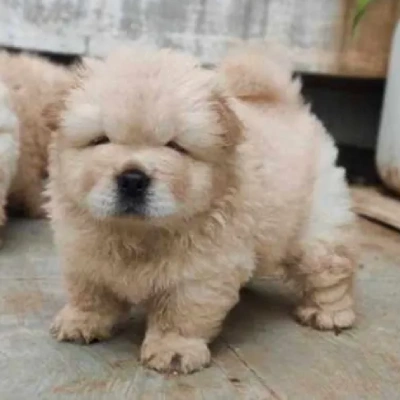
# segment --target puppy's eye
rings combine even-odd
[[[166,146],[182,154],[188,154],[188,151],[181,146],[179,144],[174,141],[171,141],[167,143]]]
[[[101,135],[103,136],[99,136],[91,141],[89,144],[89,146],[96,146],[105,144],[110,143],[110,142],[109,138],[105,135]]]

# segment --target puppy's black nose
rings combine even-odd
[[[150,183],[150,177],[142,171],[138,169],[134,169],[126,171],[117,177],[117,182],[119,191],[128,197],[138,197],[144,194]]]

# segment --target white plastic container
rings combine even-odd
[[[381,120],[378,138],[376,162],[379,173],[384,183],[391,189],[400,195],[400,22],[399,20],[393,38],[386,86]]]

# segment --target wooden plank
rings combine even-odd
[[[368,7],[366,12],[355,33],[353,35],[352,26],[353,22],[355,5],[358,0],[343,0],[346,4],[345,22],[343,30],[343,41],[337,67],[337,73],[342,75],[365,76],[385,76],[387,68],[393,32],[400,15],[400,2],[397,0],[376,0]]]
[[[139,351],[144,331],[143,319],[138,315],[112,340],[90,346],[83,346],[55,342],[48,333],[49,324],[54,315],[63,304],[65,299],[61,275],[47,222],[17,221],[8,226],[5,245],[0,254],[0,400],[42,399],[119,400],[123,399],[140,400],[275,400],[271,393],[260,381],[231,351],[224,343],[220,342],[213,346],[213,362],[211,367],[199,373],[188,376],[165,376],[141,367],[138,360]]]
[[[258,376],[240,357],[235,350],[220,337],[212,347],[214,355],[213,363],[221,369],[231,383],[238,398],[244,400],[276,400],[283,399],[269,386],[264,377]]]
[[[369,400],[397,398],[400,387],[399,375],[400,369],[400,349],[397,336],[400,326],[400,322],[397,316],[396,305],[400,300],[400,295],[398,291],[400,252],[398,248],[396,255],[384,253],[386,244],[378,248],[364,232],[362,236],[364,268],[360,271],[358,283],[358,319],[356,327],[337,336],[330,332],[319,332],[295,324],[290,315],[294,296],[285,290],[277,290],[275,286],[265,288],[257,294],[247,292],[243,297],[240,304],[232,314],[224,333],[224,339],[236,350],[238,355],[257,375],[264,378],[280,399],[313,400],[337,399],[354,400],[358,399]],[[400,236],[392,232],[384,238],[395,247],[400,245]]]
[[[360,272],[359,283],[358,323],[355,329],[336,336],[332,333],[318,332],[296,325],[289,315],[295,300],[293,293],[281,287],[277,282],[261,289],[259,293],[245,292],[239,305],[228,318],[221,336],[212,347],[213,359],[211,367],[199,373],[188,376],[168,377],[143,369],[138,362],[139,347],[143,336],[143,320],[135,319],[118,335],[110,341],[89,346],[57,343],[48,336],[47,328],[53,315],[65,300],[57,258],[52,244],[50,230],[45,222],[17,221],[9,224],[5,245],[0,254],[0,398],[5,400],[40,399],[120,400],[126,398],[134,400],[280,400],[288,399],[305,400],[319,400],[334,399],[355,400],[396,399],[400,390],[400,343],[398,339],[400,328],[397,306],[400,301],[398,286],[400,279],[400,235],[376,224],[361,221],[360,240],[363,246],[363,268]]]
[[[358,214],[388,225],[399,230],[400,230],[400,199],[390,195],[387,193],[377,188],[359,187],[353,187],[351,190],[354,206],[354,211]]]

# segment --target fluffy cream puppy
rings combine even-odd
[[[51,134],[57,128],[57,114],[61,107],[62,101],[71,85],[71,74],[68,70],[37,57],[25,54],[17,55],[12,55],[6,52],[0,52],[0,228],[4,226],[6,219],[6,205],[19,210],[31,217],[39,217],[44,216],[42,191],[44,187],[43,182],[47,175],[48,146]]]
[[[271,52],[253,48],[244,49],[229,56],[216,71],[203,70],[192,57],[166,50],[154,51],[129,48],[114,52],[102,63],[86,71],[79,86],[68,99],[61,130],[54,143],[51,155],[50,208],[56,241],[63,264],[69,299],[54,321],[51,330],[56,339],[88,342],[109,337],[115,324],[124,318],[131,305],[143,304],[148,312],[147,330],[141,352],[141,362],[156,370],[188,373],[206,366],[210,361],[209,342],[216,336],[227,313],[239,301],[239,289],[253,278],[281,270],[302,290],[303,298],[296,311],[300,321],[320,329],[350,328],[354,321],[352,285],[356,264],[353,254],[351,235],[354,220],[343,170],[334,166],[337,152],[331,139],[299,97],[299,84],[291,80],[291,71]]]

